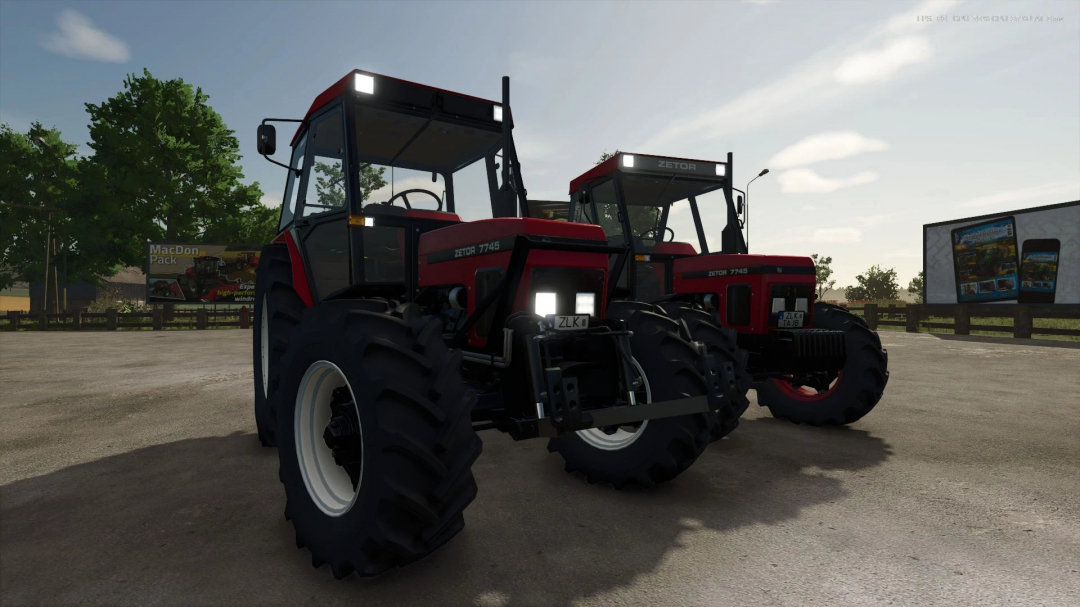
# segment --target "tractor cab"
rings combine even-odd
[[[813,326],[816,274],[812,259],[805,257],[748,254],[742,231],[742,199],[732,200],[732,155],[722,162],[618,153],[572,181],[567,212],[573,221],[603,226],[610,245],[628,245],[630,254],[626,272],[613,277],[615,297],[628,297],[653,302],[678,299],[691,302],[716,311],[723,326],[739,331],[739,345],[751,353],[750,369],[756,371],[781,365],[802,365],[802,361],[780,360],[775,356],[777,339],[798,342],[793,348],[811,347],[798,340],[834,339],[822,334],[790,334]],[[721,233],[721,251],[710,252],[704,222],[718,213],[699,204],[699,198],[716,191],[723,194],[727,224]],[[677,235],[671,218],[684,213],[691,216],[694,233]],[[843,348],[828,347],[829,359],[816,362],[833,368],[843,362]]]

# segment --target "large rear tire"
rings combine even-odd
[[[568,472],[582,471],[589,483],[610,482],[617,490],[634,486],[647,488],[671,480],[690,466],[710,443],[710,428],[716,423],[716,412],[707,412],[681,416],[647,420],[632,428],[601,429],[597,428],[568,433],[549,441],[548,450],[562,455]],[[663,401],[708,394],[706,380],[699,370],[699,351],[680,334],[680,324],[663,314],[659,307],[637,302],[615,302],[609,308],[607,317],[623,319],[634,335],[630,338],[632,354],[639,372],[644,376],[644,390],[648,401]]]
[[[305,311],[282,365],[281,387],[273,396],[278,413],[279,475],[287,496],[285,515],[295,526],[297,547],[308,547],[316,568],[327,562],[338,580],[354,572],[367,577],[420,559],[448,541],[464,527],[463,511],[478,493],[471,467],[481,452],[481,442],[471,425],[471,412],[475,399],[460,377],[461,352],[445,347],[440,321],[405,320],[375,310],[386,303],[361,300],[339,300],[322,303]]]
[[[739,425],[739,419],[749,407],[749,400],[746,395],[751,388],[752,378],[745,372],[749,353],[739,348],[737,341],[737,332],[723,327],[718,314],[715,310],[708,310],[687,302],[673,301],[659,304],[668,316],[686,322],[690,339],[704,343],[709,354],[715,357],[717,364],[731,363],[735,371],[736,395],[730,404],[720,411],[710,433],[713,442],[731,433]]]
[[[840,373],[824,378],[830,381],[828,387],[811,388],[806,386],[797,387],[783,380],[773,379],[757,385],[758,404],[769,408],[774,417],[817,426],[836,426],[850,424],[862,418],[874,408],[880,400],[889,378],[887,351],[881,347],[880,337],[868,328],[862,319],[840,307],[827,304],[814,304],[814,327],[818,328],[844,331],[847,359]]]
[[[253,354],[254,374],[254,410],[258,436],[262,446],[276,446],[275,436],[276,422],[269,396],[278,387],[280,362],[288,347],[288,339],[293,328],[298,325],[305,306],[293,287],[290,261],[287,248],[282,245],[265,245],[262,250],[260,262],[256,269],[256,293],[254,309]]]

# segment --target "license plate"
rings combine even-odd
[[[803,327],[804,319],[804,312],[800,311],[781,311],[779,313],[778,328],[799,328]]]
[[[553,328],[559,330],[580,330],[587,329],[589,325],[589,315],[560,315],[553,317]]]

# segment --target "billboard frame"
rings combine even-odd
[[[931,310],[950,309],[960,305],[981,305],[981,302],[970,303],[930,304],[926,303],[927,291],[925,283],[927,272],[927,262],[926,253],[928,228],[940,227],[962,222],[977,222],[981,220],[990,220],[1025,214],[1075,206],[1080,206],[1080,200],[1066,202],[1027,208],[1013,211],[1005,211],[1001,212],[937,222],[923,225],[922,247],[923,267],[923,276],[924,284],[921,305]],[[1022,305],[1027,306],[1046,306],[1046,304],[995,304],[995,308],[999,307],[1005,310],[1011,310],[1016,306]],[[1080,304],[1063,303],[1061,304],[1051,304],[1054,309],[1080,309]]]
[[[165,305],[204,306],[232,306],[241,307],[246,306],[253,308],[255,303],[241,302],[237,303],[231,302],[181,301],[171,302],[151,301],[150,249],[151,245],[215,247],[251,247],[243,250],[261,251],[267,244],[241,243],[215,243],[168,241],[152,241],[148,240],[145,244],[144,251],[145,300],[149,306]]]

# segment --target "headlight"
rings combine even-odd
[[[370,75],[357,73],[354,77],[354,89],[358,92],[369,94],[374,94],[374,77]]]
[[[535,295],[534,312],[541,317],[545,317],[549,315],[553,315],[557,313],[557,297],[555,292],[537,292]]]
[[[579,315],[587,314],[588,315],[595,315],[595,293],[577,293],[576,298],[575,313]]]

